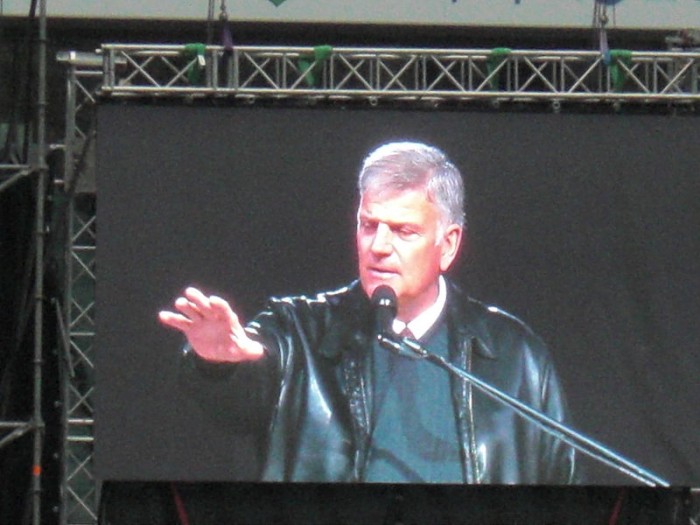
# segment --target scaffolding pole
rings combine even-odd
[[[36,219],[35,239],[36,243],[34,288],[35,292],[34,339],[34,357],[33,432],[32,497],[32,525],[41,525],[42,460],[44,437],[44,426],[42,412],[44,293],[44,280],[45,218],[46,185],[48,177],[48,167],[46,161],[46,77],[47,33],[46,0],[40,0],[38,51],[37,120],[37,131],[36,182],[37,186],[36,199]]]

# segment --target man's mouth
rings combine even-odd
[[[386,268],[378,267],[370,267],[366,270],[373,276],[378,278],[385,279],[393,277],[399,273],[394,270]]]

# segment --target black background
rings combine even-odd
[[[596,115],[320,108],[173,107],[114,104],[99,107],[98,173],[96,466],[102,479],[139,480],[252,480],[256,466],[252,436],[232,432],[236,422],[216,420],[177,387],[177,369],[182,337],[158,324],[156,311],[169,305],[186,285],[194,284],[229,299],[248,320],[270,295],[307,293],[344,284],[356,275],[354,249],[355,177],[364,154],[381,143],[397,139],[422,140],[439,146],[461,168],[467,183],[468,230],[461,260],[452,274],[472,295],[521,316],[549,343],[567,391],[578,428],[678,485],[697,485],[700,480],[700,429],[695,415],[700,397],[699,372],[700,256],[697,118],[644,115]],[[587,463],[590,483],[630,483],[606,468]],[[227,403],[235,393],[226,391],[211,403]]]

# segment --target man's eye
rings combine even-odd
[[[417,235],[417,233],[414,229],[407,227],[402,227],[397,230],[397,233],[399,237],[405,240],[411,239]]]
[[[360,229],[365,232],[370,232],[376,230],[376,223],[374,223],[370,221],[360,221]]]

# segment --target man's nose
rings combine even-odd
[[[385,224],[379,224],[374,234],[371,245],[372,252],[376,254],[387,255],[391,253],[393,249],[393,233],[389,227]]]

